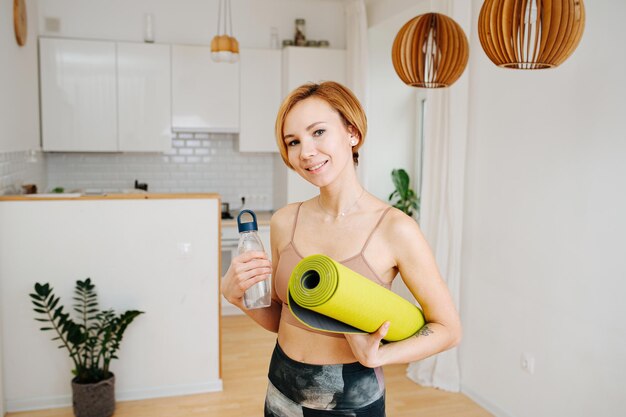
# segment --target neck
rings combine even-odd
[[[354,211],[365,192],[365,189],[357,182],[349,186],[335,187],[325,187],[321,189],[318,198],[319,205],[323,212],[336,218],[342,217]]]
[[[341,175],[333,182],[325,186],[320,188],[320,194],[318,200],[320,207],[327,215],[337,218],[354,211],[365,191],[357,177],[356,170],[351,160],[346,165]]]

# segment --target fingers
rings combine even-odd
[[[234,258],[231,263],[231,267],[235,275],[239,277],[239,280],[246,280],[260,274],[271,274],[272,270],[272,265],[264,252],[255,251],[253,252],[247,252]]]
[[[222,283],[222,293],[229,301],[241,299],[245,291],[252,286],[261,281],[268,279],[272,273],[272,265],[264,252],[260,251],[247,252],[237,256],[232,261],[229,269],[226,274]]]
[[[240,281],[235,281],[231,283],[226,285],[222,292],[222,293],[228,301],[234,304],[239,301],[241,301],[245,292],[251,287],[256,284],[260,282],[268,279],[272,275],[268,274],[259,274],[245,279],[241,280],[241,275],[236,277]]]
[[[255,283],[267,279],[271,275],[272,271],[271,267],[267,267],[257,266],[259,267],[250,268],[248,267],[236,268],[236,271],[233,277],[233,284],[243,290],[248,288]]]
[[[261,251],[249,251],[241,254],[237,256],[232,260],[235,262],[247,262],[253,259],[263,259],[267,260],[268,258],[267,254],[265,252]]]
[[[270,273],[272,266],[270,260],[255,259],[245,262],[241,262],[234,260],[233,263],[234,270],[236,274],[245,274],[258,269],[264,269],[270,271],[264,273]]]
[[[367,367],[373,368],[380,365],[379,354],[380,342],[388,330],[384,324],[374,332],[369,334],[344,334],[356,359],[363,365]]]
[[[244,292],[249,288],[259,282],[266,280],[270,278],[270,274],[264,274],[262,275],[257,275],[250,278],[244,281],[240,282],[239,286],[242,291]]]
[[[378,337],[382,340],[387,334],[389,330],[391,324],[389,321],[385,321],[381,327],[376,331]]]

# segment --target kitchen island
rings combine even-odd
[[[128,328],[118,353],[119,359],[112,362],[111,369],[116,375],[117,400],[125,400],[218,391],[222,389],[220,358],[219,292],[220,222],[220,197],[216,194],[157,194],[144,193],[94,196],[0,196],[0,325],[2,364],[6,410],[13,411],[71,405],[70,385],[72,364],[65,350],[57,349],[57,342],[50,341],[53,333],[40,331],[28,296],[35,282],[50,283],[67,312],[72,310],[74,282],[90,277],[96,286],[101,309],[114,308],[118,313],[130,309],[145,311]]]

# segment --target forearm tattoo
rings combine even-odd
[[[434,333],[428,326],[429,325],[425,325],[416,333],[415,337],[423,336],[427,336]]]

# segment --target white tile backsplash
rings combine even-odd
[[[38,152],[21,151],[19,152],[0,152],[0,195],[21,193],[21,186],[24,184],[36,184],[40,193],[46,190],[46,162],[42,153]]]
[[[105,192],[133,188],[135,179],[142,183],[148,183],[150,192],[178,193],[199,192],[215,192],[221,194],[223,202],[230,202],[232,208],[239,207],[242,195],[246,197],[246,207],[258,210],[272,210],[273,176],[273,154],[259,153],[240,153],[236,150],[237,144],[237,135],[227,134],[189,133],[175,133],[172,143],[172,150],[165,154],[103,153],[51,153],[46,155],[48,184],[49,188],[60,186],[69,191],[75,189],[86,189]]]

